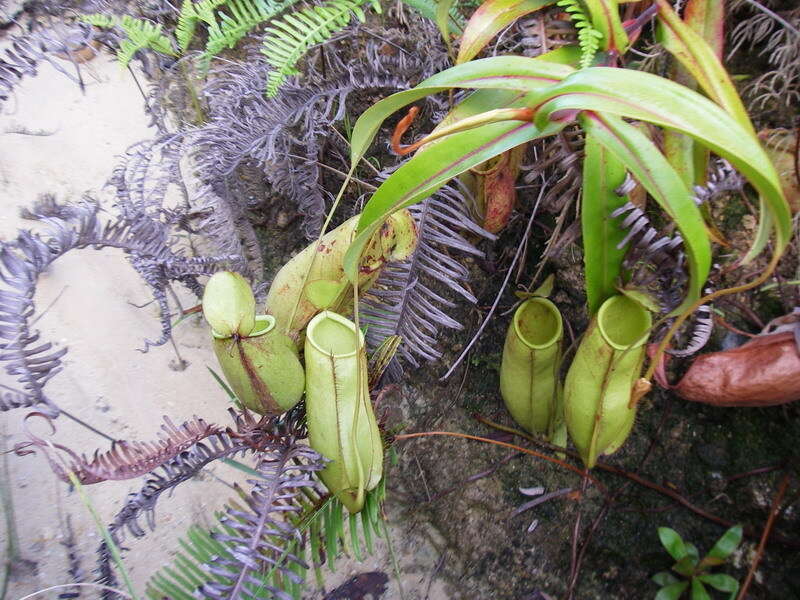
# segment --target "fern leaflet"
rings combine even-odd
[[[208,24],[208,40],[202,58],[206,66],[211,59],[226,48],[231,48],[250,31],[257,26],[271,19],[287,8],[294,4],[297,0],[205,0],[194,7],[198,18]],[[225,12],[217,11],[214,16],[213,9],[224,4]]]
[[[594,28],[579,0],[558,0],[557,5],[563,8],[569,15],[577,31],[579,45],[581,50],[580,68],[584,68],[590,66],[596,54],[600,47],[600,42],[603,36],[602,33]]]
[[[126,37],[121,42],[116,56],[123,68],[127,68],[137,51],[148,48],[157,52],[171,56],[177,56],[171,38],[162,33],[162,25],[143,19],[138,19],[126,14],[120,17],[98,14],[91,14],[80,17],[83,21],[101,28],[110,28],[117,27],[123,31]]]
[[[267,97],[274,97],[286,78],[297,73],[295,66],[311,46],[326,42],[333,34],[347,26],[354,14],[362,23],[366,19],[361,7],[368,0],[329,0],[326,4],[300,10],[274,22],[274,26],[266,29],[262,50],[268,63],[274,68],[268,75],[266,93]],[[380,13],[380,4],[375,0],[369,0],[376,11]]]

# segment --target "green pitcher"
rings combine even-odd
[[[275,318],[269,315],[255,315],[255,299],[249,285],[240,275],[229,272],[221,272],[214,275],[207,284],[203,298],[203,309],[206,319],[212,327],[213,347],[225,378],[243,406],[262,415],[274,415],[287,411],[301,399],[305,385],[305,377],[297,349],[293,341],[276,327]]]
[[[320,473],[321,479],[332,493],[338,497],[351,513],[358,513],[363,507],[365,492],[374,489],[381,480],[383,464],[383,446],[369,395],[367,382],[368,374],[363,335],[359,331],[357,344],[355,323],[332,311],[322,311],[308,323],[305,342],[306,384],[306,410],[310,446],[331,461]]]
[[[600,455],[613,453],[625,442],[633,426],[637,408],[631,404],[632,389],[640,374],[645,356],[645,346],[652,324],[650,312],[637,302],[623,295],[617,295],[604,302],[591,322],[580,344],[566,377],[564,391],[564,409],[568,431],[587,468],[592,468]]]
[[[508,409],[515,421],[529,432],[543,433],[551,437],[561,417],[558,378],[561,356],[561,345],[563,334],[563,322],[558,308],[547,298],[535,297],[527,300],[518,307],[506,335],[500,373],[500,384],[501,394]]]

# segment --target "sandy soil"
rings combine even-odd
[[[143,354],[137,351],[144,337],[156,338],[158,326],[155,307],[135,308],[149,300],[148,291],[120,252],[86,250],[65,255],[40,279],[36,298],[37,310],[48,309],[37,323],[44,339],[70,348],[64,360],[65,369],[47,387],[57,405],[116,439],[145,440],[155,439],[163,414],[178,422],[197,414],[217,423],[226,423],[228,401],[205,368],[216,362],[206,341],[207,331],[199,318],[182,323],[174,335],[187,369],[175,371],[175,353],[169,345]],[[141,98],[131,77],[109,58],[101,56],[85,66],[86,93],[48,65],[43,65],[37,78],[26,79],[0,115],[0,193],[5,201],[0,216],[0,237],[10,239],[19,227],[36,227],[19,217],[19,207],[29,206],[41,193],[55,193],[60,201],[78,200],[87,191],[110,206],[110,194],[102,189],[119,155],[131,144],[150,136]],[[14,501],[7,508],[15,532],[9,531],[4,518],[0,524],[1,537],[18,541],[17,556],[6,598],[17,598],[52,585],[70,583],[65,542],[69,518],[85,579],[91,582],[99,533],[89,513],[74,491],[57,481],[42,456],[8,457],[0,480]],[[172,557],[177,539],[191,523],[208,523],[231,493],[221,480],[233,476],[222,467],[212,468],[207,476],[181,485],[173,497],[160,500],[156,531],[140,541],[132,541],[125,560],[139,594],[148,576]],[[336,575],[328,578],[328,589],[361,571],[386,571],[391,580],[386,598],[445,598],[440,581],[430,581],[437,558],[429,546],[413,540],[393,539],[404,572],[402,597],[393,578],[390,558],[384,543],[365,563],[339,562]],[[86,491],[102,521],[109,522],[128,493],[138,489],[139,480],[87,486]],[[108,448],[108,441],[62,416],[56,422],[55,440],[86,453]],[[0,428],[5,449],[25,438],[20,434],[24,409],[0,414]],[[36,419],[30,424],[39,434],[47,431],[45,425]],[[15,385],[3,372],[2,384]],[[309,596],[322,597],[322,592],[309,592]],[[22,134],[26,130],[47,135]],[[57,591],[43,596],[56,598]],[[91,590],[83,597],[95,597]]]

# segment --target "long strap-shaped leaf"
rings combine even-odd
[[[464,63],[473,59],[497,34],[519,18],[549,5],[554,4],[556,0],[486,0],[472,15],[463,33],[456,64]]]
[[[775,218],[776,228],[776,251],[782,252],[791,237],[791,214],[780,185],[774,166],[760,145],[745,127],[716,104],[696,92],[658,76],[642,72],[603,67],[592,67],[574,73],[559,83],[539,92],[535,122],[541,129],[549,120],[564,118],[577,111],[589,110],[647,121],[689,135],[722,157],[730,161],[750,182],[762,196]]]
[[[359,118],[354,128],[351,143],[351,161],[356,164],[364,155],[384,120],[395,112],[417,100],[432,94],[450,89],[502,89],[528,92],[548,86],[559,81],[574,71],[572,67],[562,64],[523,57],[506,56],[472,61],[446,70],[427,79],[411,90],[396,93],[380,101],[365,111]]]
[[[379,187],[363,210],[359,224],[360,232],[352,242],[344,260],[345,274],[356,276],[361,252],[365,244],[385,219],[399,209],[418,202],[436,191],[454,177],[510,149],[539,137],[556,133],[564,125],[552,123],[544,133],[528,122],[509,121],[501,123],[495,123],[451,135],[433,144],[423,152],[419,152],[395,172]]]
[[[615,285],[622,272],[622,264],[627,249],[617,247],[624,240],[626,233],[621,226],[621,217],[613,218],[610,213],[626,203],[628,197],[618,195],[615,190],[624,182],[626,175],[625,164],[604,146],[591,131],[587,131],[585,149],[581,203],[581,218],[587,299],[590,315],[594,314],[605,300],[617,293]]]
[[[634,176],[675,222],[683,238],[690,268],[689,288],[686,299],[672,314],[678,314],[698,298],[710,270],[711,260],[710,244],[700,212],[693,200],[692,194],[681,178],[652,141],[634,126],[624,122],[621,118],[592,112],[584,112],[579,119],[588,136],[611,152]]]
[[[734,117],[755,139],[755,133],[748,115],[728,74],[714,49],[698,34],[678,17],[666,0],[658,0],[660,26],[657,31],[659,40],[697,81],[705,93]],[[766,247],[773,227],[773,223],[778,222],[778,229],[791,230],[791,216],[783,211],[775,211],[771,203],[762,195],[759,200],[759,227],[755,238],[748,252],[742,262],[746,264],[751,261]]]

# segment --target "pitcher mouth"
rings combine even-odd
[[[306,332],[306,339],[315,349],[324,354],[345,358],[355,356],[357,348],[354,336],[355,326],[353,322],[339,314],[331,311],[323,311],[317,315],[309,322]],[[359,346],[364,348],[364,335],[359,331]]]
[[[623,295],[619,295],[606,300],[598,311],[597,319],[601,334],[609,345],[618,350],[626,350],[643,345],[649,336],[652,325],[652,318],[650,312],[637,302]]]
[[[275,326],[275,318],[271,315],[255,315],[255,325],[249,336],[240,336],[243,337],[255,337],[263,335],[270,332]],[[233,336],[222,336],[212,329],[212,334],[215,339],[227,339]]]
[[[540,297],[535,297],[527,300],[516,310],[513,321],[515,331],[519,339],[527,346],[533,349],[544,349],[549,347],[560,340],[563,334],[563,321],[559,310],[550,300]]]

